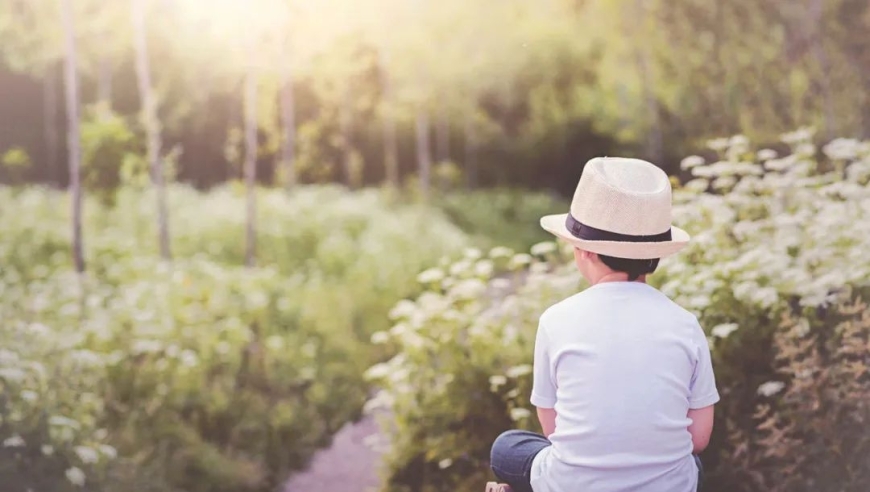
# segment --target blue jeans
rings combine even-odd
[[[531,478],[531,471],[533,460],[540,451],[551,445],[550,441],[541,434],[518,430],[511,430],[503,433],[496,438],[491,449],[490,465],[493,472],[499,481],[509,484],[515,492],[533,492],[530,482]],[[698,455],[693,455],[699,472],[698,488],[700,492],[704,474],[702,464]]]

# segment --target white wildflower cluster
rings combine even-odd
[[[651,281],[671,298],[698,316],[713,350],[741,342],[742,338],[787,307],[815,308],[837,301],[853,287],[870,286],[870,165],[868,143],[840,140],[823,147],[828,160],[817,161],[812,129],[804,128],[782,137],[793,151],[785,156],[768,149],[754,152],[745,136],[709,142],[721,159],[708,164],[699,156],[687,157],[681,164],[695,179],[674,189],[673,221],[694,236],[686,251],[662,261]],[[452,296],[443,288],[437,291],[447,303],[439,313],[429,311],[422,298],[398,304],[393,314],[402,313],[391,336],[401,353],[372,375],[389,398],[393,410],[406,427],[397,432],[414,436],[414,424],[430,417],[443,424],[453,417],[449,409],[476,398],[473,387],[503,399],[506,413],[517,425],[525,425],[529,416],[530,366],[538,318],[548,306],[579,290],[579,276],[572,264],[570,249],[543,242],[526,254],[511,255],[506,251],[492,251],[491,258],[498,258],[494,275],[484,290],[479,284],[467,290],[479,297]],[[758,387],[758,395],[772,398],[784,389],[784,382],[770,381]],[[448,279],[472,268],[467,259],[454,266],[444,265]],[[444,374],[453,375],[454,390],[437,382]],[[433,341],[425,345],[417,344],[411,334]],[[809,322],[803,319],[798,335],[809,330]]]

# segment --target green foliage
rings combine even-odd
[[[868,434],[862,431],[870,417],[870,381],[866,356],[870,351],[870,310],[864,302],[857,300],[839,303],[810,320],[799,316],[787,316],[774,337],[779,381],[769,383],[764,392],[766,397],[757,406],[755,429],[740,429],[731,436],[736,445],[735,462],[745,470],[753,470],[745,478],[757,490],[786,491],[863,491],[870,478],[866,464],[868,457]]]
[[[651,282],[678,303],[696,314],[709,335],[720,394],[713,441],[705,456],[711,490],[744,490],[756,481],[754,463],[740,456],[749,451],[755,460],[779,443],[775,429],[750,438],[760,424],[756,406],[769,401],[781,381],[777,357],[793,350],[782,345],[783,334],[775,322],[786,313],[824,331],[837,323],[823,318],[828,306],[850,296],[852,289],[867,289],[870,276],[870,186],[870,143],[838,138],[823,148],[824,157],[817,159],[811,131],[803,130],[782,136],[793,152],[780,158],[769,148],[754,153],[743,136],[711,142],[722,158],[709,165],[698,155],[683,160],[683,168],[694,178],[675,190],[674,222],[693,234],[693,241],[683,253],[663,261]],[[488,450],[497,434],[511,427],[538,429],[528,398],[534,338],[539,316],[549,305],[576,292],[580,283],[568,248],[545,242],[531,248],[532,255],[515,255],[509,250],[497,247],[485,259],[477,252],[452,265],[448,262],[420,274],[419,281],[428,289],[415,300],[399,302],[392,312],[393,328],[373,336],[372,341],[398,348],[397,356],[370,369],[367,375],[383,389],[369,405],[390,407],[394,419],[385,428],[392,442],[386,491],[472,491],[489,478]],[[813,440],[815,431],[792,419],[780,422],[788,432]],[[799,485],[809,487],[826,476],[814,466],[801,476]],[[804,412],[820,410],[796,404],[794,394],[784,401],[784,419],[791,419],[790,410]],[[791,464],[800,463],[802,448],[797,444],[785,459]],[[858,370],[851,355],[835,363],[843,370]],[[848,444],[857,453],[847,463],[866,463],[867,453]],[[824,351],[828,341],[808,339],[812,350]],[[858,395],[842,404],[845,412],[863,397]],[[866,392],[866,378],[858,385]]]
[[[518,250],[527,250],[533,245],[546,238],[538,223],[541,216],[553,213],[561,213],[568,205],[566,201],[550,194],[512,189],[490,189],[471,193],[453,191],[437,195],[433,198],[433,204],[444,211],[446,215],[466,233],[479,237],[486,246],[502,245]],[[504,226],[511,223],[511,227]]]
[[[99,196],[102,203],[108,206],[113,205],[116,192],[124,178],[131,180],[143,171],[141,167],[134,167],[137,160],[127,156],[136,155],[141,150],[140,145],[126,120],[112,111],[103,102],[89,107],[81,126],[82,160],[82,182],[86,190]]]
[[[32,165],[30,157],[26,150],[20,147],[13,147],[5,152],[0,159],[0,163],[2,163],[2,168],[7,177],[8,181],[13,184],[18,184],[22,183],[25,175]]]
[[[412,273],[471,244],[469,238],[434,209],[416,205],[396,206],[374,189],[350,195],[340,187],[299,188],[290,196],[278,190],[258,190],[260,230],[258,268],[243,268],[244,196],[229,188],[202,193],[176,185],[169,188],[177,257],[171,266],[158,261],[153,220],[153,190],[120,188],[115,208],[102,207],[94,196],[86,203],[85,229],[91,268],[81,279],[70,271],[64,194],[35,188],[0,188],[0,203],[16,205],[0,207],[0,264],[0,316],[5,328],[0,333],[0,442],[4,442],[0,483],[62,491],[81,477],[90,491],[271,491],[290,471],[303,466],[316,448],[323,446],[342,425],[358,416],[370,389],[362,377],[365,368],[388,355],[386,349],[365,344],[372,332],[388,327],[386,313],[397,300],[420,291]]]

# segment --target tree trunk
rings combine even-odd
[[[99,102],[104,104],[106,110],[112,110],[112,86],[113,78],[111,62],[107,56],[101,56],[99,60],[99,68],[97,94],[98,100]]]
[[[431,178],[431,167],[432,159],[430,145],[429,117],[426,111],[418,110],[416,117],[416,129],[417,151],[418,171],[420,182],[420,190],[424,199],[428,198]]]
[[[465,134],[465,155],[466,177],[466,184],[469,189],[474,189],[478,183],[478,145],[475,125],[474,124],[474,113],[468,110],[465,115],[464,136]]]
[[[352,117],[351,98],[350,87],[344,89],[341,99],[339,111],[339,123],[342,143],[343,163],[344,172],[347,186],[351,189],[356,188],[358,179],[357,175],[358,170],[354,169],[353,154],[353,148],[351,140],[351,131]]]
[[[398,162],[398,144],[396,132],[396,124],[393,112],[392,107],[385,107],[392,102],[385,101],[383,116],[384,148],[384,160],[386,179],[389,186],[395,189],[400,188],[400,180]]]
[[[79,108],[80,104],[78,82],[76,45],[75,40],[75,25],[73,14],[72,0],[63,0],[62,9],[65,43],[65,83],[68,129],[68,153],[70,182],[69,186],[72,203],[72,235],[73,257],[76,271],[81,274],[85,269],[83,250],[82,225],[82,192],[80,178],[80,161],[81,155],[79,117]]]
[[[54,64],[49,64],[46,69],[43,82],[43,97],[44,95],[43,113],[44,133],[46,149],[47,173],[47,179],[49,183],[53,183],[60,184],[61,180],[57,170],[58,142],[57,119],[58,108],[57,105],[57,74],[55,70]]]
[[[159,244],[160,253],[162,258],[167,261],[171,259],[167,204],[162,161],[160,156],[162,145],[159,124],[157,117],[156,104],[151,84],[146,31],[144,0],[132,0],[132,21],[133,21],[137,79],[140,98],[147,138],[147,155],[149,161],[152,181],[156,189]]]
[[[245,175],[247,195],[246,230],[246,254],[245,265],[252,268],[255,264],[256,244],[256,174],[257,152],[257,118],[256,114],[257,94],[257,76],[250,68],[245,81],[244,109],[245,115]]]
[[[822,25],[824,10],[823,0],[810,0],[808,11],[806,29],[811,33],[811,48],[812,54],[819,66],[820,72],[820,85],[822,96],[825,132],[828,139],[833,139],[837,133],[836,115],[831,85],[831,66],[823,45]]]
[[[281,154],[283,167],[285,171],[285,186],[288,191],[294,187],[297,181],[295,165],[295,105],[292,74],[288,68],[282,75],[281,88],[281,117],[283,126],[284,136],[282,143]]]
[[[398,161],[398,143],[396,133],[396,124],[393,109],[394,99],[392,83],[388,72],[385,67],[382,73],[382,80],[384,97],[383,98],[381,107],[382,111],[384,147],[384,160],[386,180],[389,185],[395,189],[400,188]],[[385,56],[385,66],[387,63]]]
[[[654,162],[661,164],[663,157],[663,139],[660,122],[658,106],[653,89],[654,80],[650,71],[650,57],[648,47],[641,41],[636,54],[636,61],[641,79],[647,114],[648,132],[647,153]],[[635,0],[636,12],[636,23],[641,24],[646,24],[647,13],[645,0]]]
[[[450,128],[449,115],[446,106],[442,104],[439,109],[438,116],[438,122],[436,128],[436,158],[437,162],[444,162],[450,160]]]

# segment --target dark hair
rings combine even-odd
[[[659,262],[659,258],[651,259],[628,259],[609,256],[598,254],[599,257],[605,265],[615,271],[624,272],[628,274],[631,281],[637,280],[640,276],[653,273],[657,269]]]

